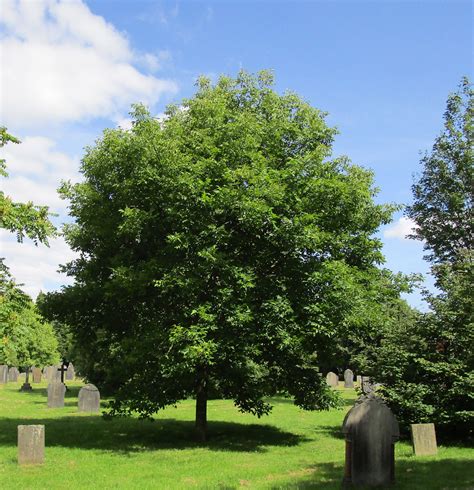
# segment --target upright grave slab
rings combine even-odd
[[[64,407],[64,399],[66,388],[64,384],[59,382],[50,382],[47,389],[48,399],[47,404],[48,408],[59,408]]]
[[[347,369],[344,372],[344,388],[354,388],[354,375],[352,371],[353,370]]]
[[[18,425],[18,462],[20,465],[35,464],[41,464],[44,462],[45,440],[45,425]]]
[[[412,440],[414,454],[417,456],[428,456],[437,454],[437,445],[435,427],[433,423],[426,423],[422,424],[410,424]]]
[[[8,366],[6,365],[0,365],[0,384],[4,384],[8,382]]]
[[[32,372],[32,377],[33,383],[39,383],[41,382],[42,374],[41,369],[37,368],[38,367],[33,367]]]
[[[71,381],[75,379],[75,371],[74,367],[72,363],[69,363],[66,373],[66,380]]]
[[[20,375],[18,368],[16,367],[10,367],[8,371],[8,381],[11,382],[16,382],[18,381],[19,373]]]
[[[342,429],[346,440],[346,449],[344,483],[365,486],[387,486],[394,482],[395,476],[394,445],[399,438],[399,428],[398,423],[394,415],[381,399],[371,394],[361,396],[345,417]]]
[[[80,389],[78,397],[78,411],[83,412],[87,412],[94,413],[99,412],[100,406],[100,395],[99,391],[96,386],[91,384],[87,384]]]
[[[333,372],[328,372],[326,376],[326,381],[329,386],[333,387],[337,387],[338,385],[339,380],[338,375]]]

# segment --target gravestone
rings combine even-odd
[[[345,417],[342,430],[345,436],[346,442],[345,470],[344,483],[364,486],[387,486],[394,482],[394,471],[395,467],[394,454],[394,445],[399,437],[399,428],[398,423],[394,415],[381,399],[370,394],[361,396]]]
[[[427,423],[423,424],[411,424],[411,430],[413,449],[415,456],[422,456],[437,455],[437,443],[436,438],[435,427],[433,423]]]
[[[99,412],[100,404],[100,395],[99,390],[95,386],[91,384],[87,384],[80,389],[78,397],[78,410],[81,412]]]
[[[54,372],[54,366],[45,366],[43,370],[43,377],[46,379],[50,381],[52,381],[52,377]]]
[[[33,383],[40,383],[41,381],[42,374],[41,369],[37,368],[38,367],[33,367],[32,372],[32,377]]]
[[[337,375],[333,372],[328,372],[326,376],[326,381],[329,386],[333,387],[337,387],[338,385],[339,379]]]
[[[66,373],[66,380],[70,381],[75,379],[75,371],[74,367],[72,363],[69,363]]]
[[[362,384],[362,377],[361,375],[357,375],[356,380],[359,386],[360,388]]]
[[[8,381],[8,366],[6,365],[0,365],[0,383],[3,384],[7,383]]]
[[[26,392],[28,391],[32,391],[32,387],[29,381],[30,368],[28,367],[25,372],[25,378],[24,382],[20,388],[20,391]]]
[[[45,425],[18,425],[18,462],[20,465],[35,464],[42,464],[44,461],[45,439]]]
[[[48,399],[47,404],[48,408],[59,408],[64,407],[64,397],[66,390],[65,384],[58,382],[50,382],[47,389]]]
[[[59,382],[63,382],[63,380],[61,378],[61,372],[62,366],[63,365],[59,364],[55,366],[52,366],[51,377],[51,381]]]
[[[344,372],[344,387],[347,388],[354,388],[354,376],[353,372],[349,369],[346,369]]]
[[[370,380],[371,379],[367,376],[362,376],[361,383],[362,392],[365,394],[373,393],[374,391],[374,387]]]
[[[18,381],[19,373],[20,375],[18,368],[14,367],[10,367],[8,371],[8,381],[12,382],[16,382]]]

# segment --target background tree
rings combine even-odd
[[[464,79],[458,92],[449,96],[445,116],[444,130],[436,140],[431,153],[422,158],[423,171],[413,187],[414,203],[407,209],[407,215],[415,221],[414,238],[424,240],[424,245],[439,294],[425,293],[431,308],[430,312],[420,316],[411,324],[401,324],[385,339],[373,369],[374,373],[384,386],[384,394],[405,425],[416,422],[435,422],[441,434],[473,435],[474,422],[474,361],[473,268],[473,196],[474,192],[473,119],[474,112],[473,91],[468,79]]]
[[[272,75],[263,71],[257,78],[243,72],[235,79],[222,76],[214,87],[206,78],[200,79],[196,96],[168,109],[164,121],[155,120],[143,106],[134,107],[132,130],[108,129],[94,147],[88,148],[81,166],[84,183],[63,186],[62,195],[70,201],[70,212],[76,223],[64,227],[67,241],[81,256],[65,268],[76,283],[44,298],[43,312],[70,325],[82,354],[84,374],[102,387],[115,390],[111,414],[125,414],[135,411],[149,417],[158,409],[190,396],[196,396],[196,428],[200,437],[205,438],[207,396],[210,387],[222,396],[232,398],[240,409],[261,416],[272,408],[262,398],[283,389],[293,396],[296,404],[306,409],[325,409],[336,403],[318,369],[334,348],[335,339],[345,334],[355,306],[360,313],[372,299],[365,291],[382,259],[380,241],[373,236],[381,224],[389,222],[394,207],[374,204],[373,174],[343,158],[328,160],[336,131],[325,124],[324,114],[291,93],[280,95],[272,90]]]
[[[30,297],[23,292],[14,281],[5,265],[1,263],[0,268],[0,363],[9,365],[22,367],[29,370],[33,366],[43,366],[49,364],[56,364],[59,359],[57,348],[57,341],[52,326],[42,319]]]

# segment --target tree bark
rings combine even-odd
[[[207,375],[204,367],[198,370],[198,377],[196,391],[196,405],[195,428],[197,439],[201,442],[205,442],[207,439],[207,401],[208,397],[207,386]]]

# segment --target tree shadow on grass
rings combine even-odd
[[[46,447],[59,446],[72,448],[95,449],[125,453],[164,449],[182,449],[202,447],[217,451],[265,452],[267,446],[295,446],[308,440],[303,436],[283,431],[271,425],[245,424],[216,421],[211,421],[208,428],[209,440],[203,444],[194,440],[194,422],[171,419],[159,419],[152,421],[124,418],[105,420],[99,415],[79,415],[50,419],[24,419],[0,418],[0,446],[15,446],[17,442],[17,425],[34,424],[45,425]]]
[[[425,459],[421,460],[414,457],[396,461],[395,484],[390,486],[391,489],[422,490],[457,490],[474,488],[474,470],[472,466],[472,461],[448,458],[444,459],[434,458],[430,460]],[[276,485],[270,488],[274,490],[281,488],[298,490],[315,489],[336,489],[347,488],[363,490],[369,487],[355,486],[343,487],[342,483],[343,477],[343,463],[319,463],[311,466],[301,471],[302,477],[296,477],[292,483],[281,486]]]

